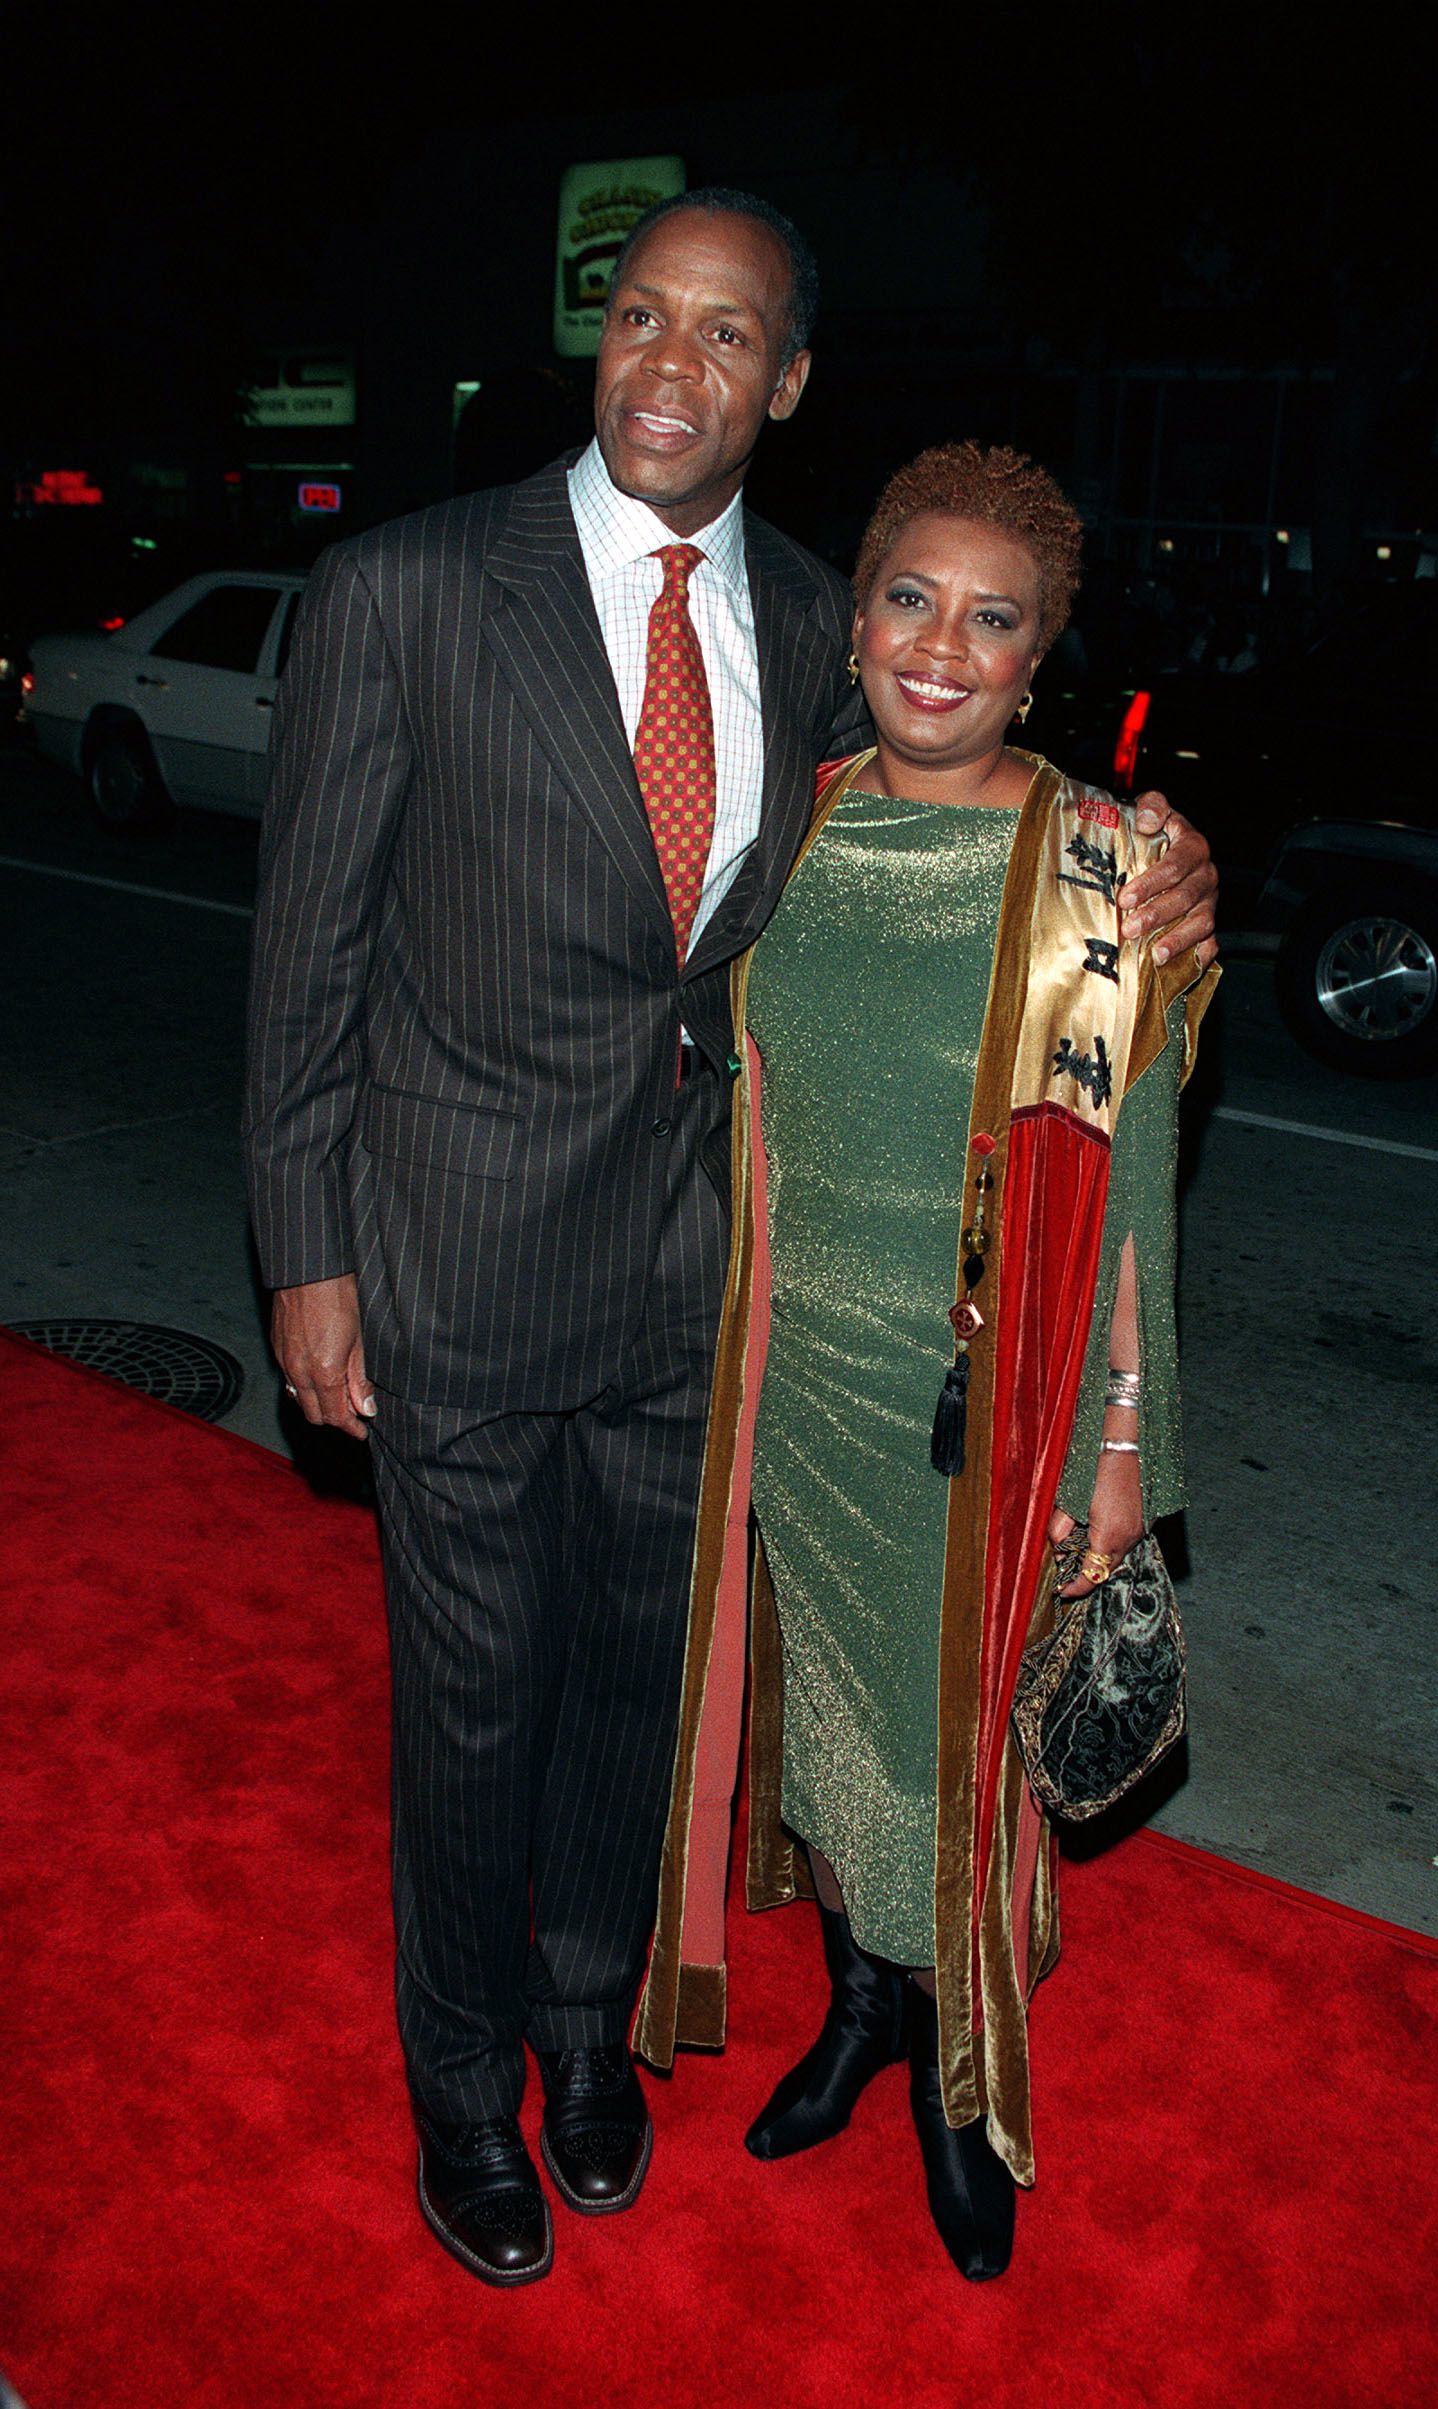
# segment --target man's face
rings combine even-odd
[[[788,324],[791,273],[784,245],[763,223],[745,217],[682,209],[667,216],[637,245],[610,296],[597,366],[596,419],[598,439],[609,475],[619,490],[648,504],[676,536],[687,537],[714,520],[738,490],[766,417],[785,420],[797,406],[810,368],[807,351],[781,367]]]

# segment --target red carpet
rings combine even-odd
[[[815,1937],[804,1909],[734,1920],[734,2036],[725,2058],[684,2057],[670,2083],[651,2082],[658,2136],[652,2174],[632,2214],[586,2223],[558,2209],[554,2276],[513,2296],[488,2292],[440,2253],[419,2222],[389,1991],[385,1818],[385,1682],[376,1552],[362,1511],[319,1501],[267,1453],[1,1340],[7,1727],[0,1767],[6,1936],[0,2366],[33,2409],[465,2409],[515,2405],[1011,2405],[1382,2405],[1434,2397],[1436,1946],[1147,1836],[1066,1873],[1064,1959],[1032,2019],[1040,2185],[1021,2201],[1015,2267],[1001,2284],[970,2290],[951,2272],[928,2225],[899,2071],[876,2084],[850,2133],[814,2158],[763,2169],[738,2146],[744,2122],[819,2016]]]

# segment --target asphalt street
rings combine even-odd
[[[1165,1531],[1190,1638],[1191,1732],[1186,1751],[1140,1805],[1164,1830],[1351,1905],[1428,1931],[1438,1928],[1438,1775],[1434,1752],[1438,1583],[1428,1531],[1438,1442],[1438,1371],[1431,1304],[1438,1165],[1438,1076],[1389,1086],[1328,1072],[1302,1054],[1277,1020],[1268,961],[1235,946],[1185,1109],[1181,1299],[1191,1504],[1183,1523]],[[77,784],[16,746],[0,752],[0,871],[8,1000],[0,1091],[0,1322],[92,1316],[165,1324],[219,1343],[244,1365],[245,1387],[227,1425],[277,1450],[304,1443],[283,1412],[247,1236],[237,1137],[243,1002],[257,831],[243,821],[185,813],[165,835],[139,844],[93,827]],[[354,1480],[343,1442],[305,1467],[322,1480]]]

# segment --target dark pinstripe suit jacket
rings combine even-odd
[[[841,748],[859,717],[844,670],[851,602],[838,576],[751,514],[745,532],[761,677],[765,767],[760,837],[678,978],[667,902],[568,503],[563,462],[522,484],[462,498],[379,528],[326,554],[309,584],[278,704],[254,963],[247,1139],[255,1227],[265,1279],[281,1286],[357,1271],[370,1375],[416,1400],[488,1411],[566,1408],[602,1386],[639,1317],[661,1209],[679,1020],[721,1065],[732,1047],[726,964],[763,926],[808,819],[816,761]],[[721,1080],[707,1158],[727,1189],[727,1080]]]

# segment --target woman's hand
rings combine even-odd
[[[1136,1396],[1125,1402],[1107,1402],[1103,1414],[1102,1439],[1117,1443],[1118,1451],[1101,1451],[1088,1517],[1088,1547],[1117,1562],[1135,1543],[1145,1529],[1138,1439],[1140,1422]],[[1138,1281],[1133,1232],[1127,1234],[1121,1251],[1110,1325],[1109,1396],[1115,1385],[1137,1384],[1141,1357],[1138,1322]],[[1050,1519],[1049,1539],[1057,1545],[1078,1527],[1068,1514],[1056,1510]],[[1101,1582],[1078,1577],[1064,1586],[1061,1595],[1076,1598],[1088,1596]]]
[[[1126,1453],[1101,1453],[1089,1513],[1087,1546],[1116,1561],[1136,1543],[1145,1527],[1138,1455]],[[1049,1524],[1049,1538],[1055,1544],[1067,1538],[1076,1526],[1071,1516],[1056,1510]],[[1100,1583],[1079,1577],[1067,1584],[1060,1594],[1070,1598],[1087,1597]]]

